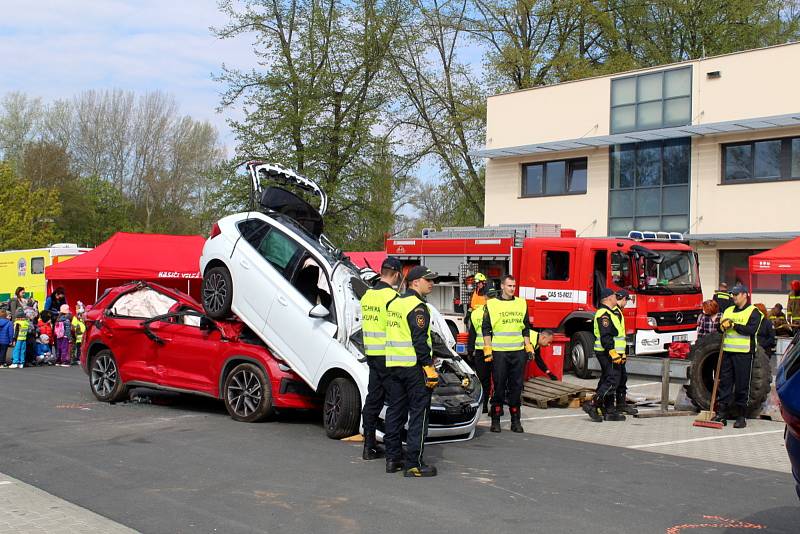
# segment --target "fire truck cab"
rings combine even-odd
[[[629,356],[665,356],[671,343],[694,342],[696,338],[696,321],[703,305],[696,254],[683,240],[682,234],[648,232],[633,232],[624,238],[578,238],[573,231],[558,225],[539,225],[479,228],[455,228],[424,232],[422,239],[389,239],[386,244],[387,253],[398,257],[409,265],[421,263],[440,273],[442,282],[431,297],[454,325],[461,329],[473,287],[471,278],[477,271],[486,274],[491,287],[498,287],[502,276],[509,273],[515,276],[519,295],[527,300],[530,318],[535,329],[551,328],[570,339],[565,367],[572,367],[578,376],[589,377],[591,373],[594,339],[592,321],[601,288],[626,289],[632,295],[625,309]]]

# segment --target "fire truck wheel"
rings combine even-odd
[[[687,395],[698,410],[708,410],[709,408],[714,376],[722,335],[717,333],[704,336],[694,346],[689,356],[691,364],[687,371],[688,384]],[[754,416],[758,414],[764,401],[769,393],[771,384],[771,374],[769,356],[759,347],[754,358],[751,377],[747,416]]]
[[[594,337],[592,333],[584,331],[580,331],[573,334],[570,345],[570,357],[575,376],[586,379],[593,377],[589,367],[589,361],[594,353]]]

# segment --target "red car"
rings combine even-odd
[[[204,395],[223,400],[231,417],[237,421],[254,422],[269,418],[277,408],[315,409],[320,407],[320,400],[294,372],[271,354],[261,341],[239,321],[215,321],[203,313],[202,306],[189,296],[177,290],[146,282],[134,282],[107,290],[86,315],[86,331],[81,348],[80,365],[89,376],[91,389],[98,401],[113,402],[127,399],[129,388],[137,386]]]

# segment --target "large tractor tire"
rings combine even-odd
[[[710,400],[722,336],[719,332],[706,335],[695,344],[689,356],[691,364],[687,371],[689,382],[686,391],[694,406],[700,410],[710,410]],[[769,358],[762,348],[758,347],[755,355],[751,374],[750,391],[746,416],[756,416],[769,393],[772,377]]]

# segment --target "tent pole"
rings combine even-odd
[[[187,294],[190,294],[190,279],[187,279]]]
[[[100,277],[96,278],[95,297],[95,301],[96,303],[99,297],[99,278]]]

